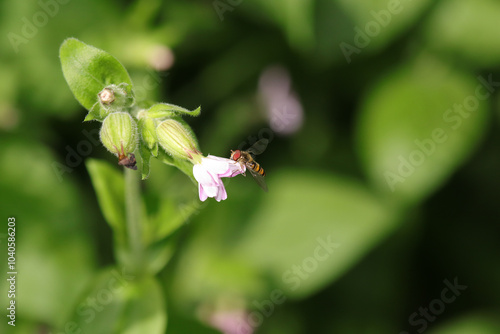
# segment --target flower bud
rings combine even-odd
[[[117,112],[122,111],[129,107],[133,104],[133,98],[132,93],[130,87],[126,84],[115,85],[113,84],[108,86],[98,93],[98,99],[100,103],[101,107],[100,116],[105,117],[109,114],[113,112]]]
[[[148,117],[141,111],[138,115],[138,122],[139,132],[143,141],[155,157],[158,155],[158,141],[156,133],[156,124],[154,120]]]
[[[104,146],[112,153],[118,156],[119,160],[119,164],[129,168],[136,169],[135,160],[133,153],[137,146],[137,134],[135,121],[133,119],[128,113],[120,112],[109,114],[104,120],[100,132],[100,139]]]
[[[103,104],[107,105],[112,103],[115,99],[114,92],[113,90],[109,88],[105,88],[98,94],[100,102]]]
[[[172,119],[167,119],[159,124],[156,130],[159,142],[166,152],[172,156],[184,159],[194,159],[198,157],[201,159],[201,154],[198,149],[196,140],[188,126]]]

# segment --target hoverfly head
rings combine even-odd
[[[231,149],[231,154],[230,159],[237,161],[241,156],[241,152],[240,150],[232,151]]]

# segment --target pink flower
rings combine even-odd
[[[193,169],[194,178],[199,182],[199,197],[201,201],[205,201],[208,197],[215,198],[218,202],[227,198],[227,194],[223,183],[221,179],[223,177],[233,177],[246,171],[246,167],[242,164],[233,160],[210,155],[206,157],[201,158],[201,163],[194,164]]]

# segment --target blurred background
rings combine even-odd
[[[261,138],[269,139],[267,150],[256,158],[265,170],[270,193],[264,193],[248,176],[227,181],[228,200],[218,203],[211,199],[199,206],[196,187],[179,170],[154,161],[149,179],[143,185],[149,210],[167,204],[172,210],[189,211],[167,266],[157,274],[168,313],[167,333],[438,333],[500,333],[500,235],[498,195],[500,188],[499,94],[500,82],[500,2],[495,0],[376,0],[192,0],[188,1],[32,0],[28,1],[0,1],[0,206],[2,225],[0,245],[3,260],[7,258],[7,217],[16,217],[17,301],[16,328],[10,327],[2,314],[1,333],[73,333],[66,325],[97,275],[115,263],[112,233],[101,212],[84,162],[90,158],[107,160],[117,168],[116,161],[97,141],[98,122],[83,122],[86,112],[75,100],[62,75],[58,52],[61,42],[70,36],[111,53],[129,70],[138,97],[176,104],[191,109],[202,106],[201,117],[185,119],[196,132],[203,153],[229,157],[231,149],[248,147]],[[0,281],[2,310],[6,315],[8,283]]]

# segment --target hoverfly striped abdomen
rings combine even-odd
[[[265,176],[266,175],[264,169],[256,162],[252,162],[251,165],[252,165],[251,168],[256,172],[263,176]]]

